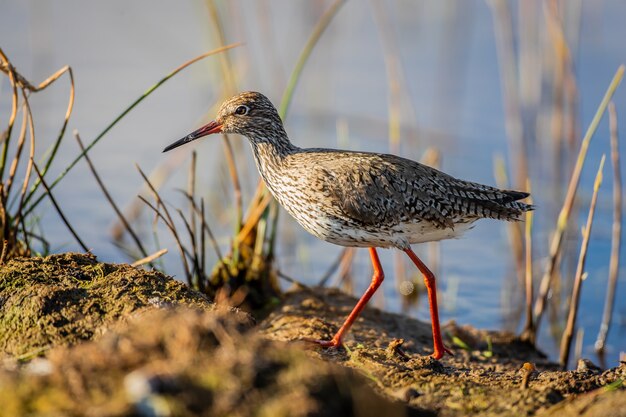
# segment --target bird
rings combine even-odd
[[[251,91],[241,93],[223,102],[214,120],[166,147],[163,153],[208,135],[219,133],[242,135],[248,139],[260,177],[276,200],[306,231],[323,240],[340,246],[368,248],[373,268],[371,283],[335,335],[329,340],[305,339],[323,347],[341,347],[346,335],[370,299],[384,280],[384,273],[376,248],[394,248],[405,252],[423,275],[428,296],[433,342],[432,357],[437,360],[453,352],[443,344],[439,322],[435,276],[414,252],[410,245],[458,237],[473,226],[478,219],[488,218],[510,221],[521,220],[523,213],[535,207],[521,201],[530,195],[526,192],[507,190],[459,179],[433,168],[396,155],[322,148],[300,148],[290,141],[278,112],[270,100],[261,93]]]

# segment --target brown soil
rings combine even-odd
[[[313,356],[357,370],[367,376],[378,390],[388,397],[399,399],[414,407],[431,411],[440,416],[458,416],[475,415],[486,416],[558,415],[593,415],[603,409],[607,416],[626,416],[626,391],[621,383],[626,377],[626,364],[603,372],[591,369],[563,372],[557,370],[557,365],[548,361],[542,353],[510,334],[475,329],[468,326],[459,327],[452,323],[444,327],[448,346],[452,346],[451,338],[456,337],[467,345],[467,349],[455,348],[453,357],[447,356],[438,362],[429,356],[432,351],[431,325],[404,316],[391,314],[368,308],[352,328],[344,349],[320,349],[305,342],[300,342]],[[327,339],[333,335],[356,302],[354,298],[332,289],[299,289],[289,294],[281,307],[260,324],[261,331],[269,337],[278,340],[294,340],[305,337]],[[578,413],[579,408],[590,414]]]
[[[88,340],[106,330],[107,326],[140,310],[168,305],[184,305],[213,310],[214,306],[204,295],[190,289],[182,283],[155,271],[149,272],[123,264],[99,263],[93,255],[68,253],[44,258],[16,258],[0,267],[0,353],[27,359],[52,346],[74,344],[82,340]]]
[[[430,358],[431,338],[429,324],[368,308],[355,325],[344,349],[322,350],[303,342],[291,342],[303,337],[330,338],[356,300],[335,290],[297,289],[287,295],[281,305],[257,327],[247,314],[232,309],[218,308],[202,296],[169,277],[123,265],[100,264],[90,255],[65,254],[51,257],[15,260],[0,268],[0,347],[5,354],[0,371],[0,416],[41,415],[145,415],[318,416],[379,415],[402,416],[528,415],[547,416],[626,416],[626,364],[603,372],[588,366],[580,371],[561,372],[530,346],[509,335],[449,325],[444,329],[449,337],[455,336],[466,344],[466,349],[454,348],[456,356],[437,361]]]

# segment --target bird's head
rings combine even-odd
[[[272,135],[284,135],[284,129],[277,111],[269,99],[259,92],[244,92],[229,99],[222,104],[214,121],[212,121],[165,148],[165,152],[207,135],[221,132],[238,134],[248,137],[252,142],[268,140]]]

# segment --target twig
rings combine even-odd
[[[155,214],[155,227],[158,220],[160,218],[172,233],[178,248],[183,262],[188,285],[192,285],[190,272],[187,261],[186,257],[189,255],[191,257],[186,249],[182,244],[179,238],[174,224],[171,224],[167,217],[163,215],[157,207],[156,207],[145,198],[139,194],[138,198],[150,208]]]
[[[507,235],[512,254],[513,260],[515,263],[515,274],[520,287],[524,280],[523,272],[525,267],[524,262],[524,248],[522,243],[524,240],[524,236],[522,231],[522,227],[519,222],[509,222],[507,225],[508,231]],[[505,160],[501,155],[496,155],[494,158],[494,176],[497,184],[500,188],[507,189],[512,187],[508,178]]]
[[[136,267],[146,264],[152,263],[155,260],[159,258],[168,252],[168,249],[164,248],[148,256],[138,260],[132,263],[131,266]]]
[[[353,290],[353,283],[351,271],[352,271],[353,261],[356,252],[356,248],[352,247],[349,247],[341,261],[338,276],[338,281],[336,287],[345,286],[350,294]]]
[[[237,216],[235,227],[235,233],[238,234],[242,228],[243,218],[243,208],[241,187],[238,172],[236,166],[232,145],[228,135],[222,135],[224,139],[223,141],[225,149],[224,152],[225,154],[229,172],[233,185],[233,191]]]
[[[137,169],[152,193],[159,206],[162,206],[165,216],[161,213],[159,209],[153,206],[146,199],[141,196],[139,198],[155,211],[156,215],[161,218],[172,233],[173,236],[179,249],[185,271],[187,281],[189,285],[192,285],[192,275],[188,265],[185,250],[179,237],[176,227],[170,214],[157,191],[144,173],[138,165],[135,165]]]
[[[625,68],[623,64],[619,66],[584,136],[578,156],[569,184],[566,197],[558,218],[557,227],[550,242],[549,262],[542,279],[534,310],[535,322],[535,332],[538,331],[546,303],[549,290],[554,276],[557,262],[561,249],[564,234],[572,207],[575,199],[582,170],[586,157],[587,149],[607,106],[623,77]]]
[[[197,151],[194,149],[192,152],[191,161],[189,170],[188,187],[187,195],[191,196],[189,218],[190,216],[190,226],[194,233],[197,228],[196,221],[196,213],[194,210],[195,203],[193,199],[195,195],[196,183],[196,177],[197,155]]]
[[[221,260],[223,257],[216,239],[206,221],[204,207],[204,201],[202,198],[200,202],[201,204],[200,210],[197,206],[191,195],[184,194],[186,198],[190,201],[192,207],[196,214],[197,215],[201,216],[201,227],[202,231],[208,235],[214,248],[217,258]],[[202,248],[204,248],[204,243],[202,243]],[[204,253],[204,249],[202,249],[202,253]]]
[[[89,167],[95,179],[106,198],[118,217],[144,257],[144,259],[149,257],[140,240],[113,199],[97,172],[89,156],[85,153],[85,160]],[[74,131],[74,136],[83,152],[85,148],[77,130]]]
[[[45,175],[48,171],[55,156],[59,148],[73,110],[75,95],[75,85],[72,68],[67,66],[60,70],[48,80],[44,81],[39,87],[44,89],[43,85],[47,86],[46,82],[50,82],[54,81],[64,73],[67,72],[70,80],[70,93],[66,113],[64,117],[64,121],[48,158],[42,172]],[[33,190],[31,191],[32,193],[37,186],[35,183]]]
[[[562,336],[560,350],[560,366],[565,369],[569,360],[570,348],[577,316],[580,296],[581,285],[585,275],[584,271],[588,246],[591,233],[598,193],[602,180],[602,172],[605,159],[603,154],[594,183],[594,189],[586,225],[583,231],[583,238],[578,262],[574,282],[567,322],[565,329]]]
[[[200,263],[203,271],[206,271],[206,248],[205,227],[211,232],[207,224],[206,219],[204,205],[204,201],[202,197],[200,200],[201,209],[200,213],[201,225],[201,253],[200,251],[201,257]],[[218,259],[222,259],[219,247],[212,234],[210,232],[210,237],[216,249],[216,252],[219,257]]]
[[[12,129],[18,112],[18,87],[16,78],[19,76],[0,47],[0,66],[8,75],[12,90],[12,106],[11,113],[9,117],[8,126],[5,134],[7,138],[4,140],[2,154],[0,168],[0,181],[4,180],[4,169],[5,169]]]
[[[333,273],[338,269],[341,264],[343,259],[346,255],[349,248],[345,247],[341,251],[339,255],[336,259],[331,265],[320,279],[316,286],[320,287],[324,287],[331,276],[332,277]]]
[[[604,352],[606,340],[610,328],[615,298],[616,288],[620,262],[621,234],[622,218],[622,184],[620,162],[617,117],[614,103],[612,101],[608,106],[611,137],[611,152],[614,182],[613,183],[613,199],[614,203],[613,210],[612,245],[607,290],[602,320],[600,328],[595,345],[595,349],[600,355]]]
[[[267,207],[274,197],[267,191],[263,198],[257,205],[252,208],[252,212],[248,216],[246,222],[239,232],[235,238],[235,244],[242,242],[248,235],[252,230],[263,215]]]
[[[73,109],[75,94],[75,86],[73,74],[71,67],[65,66],[59,70],[54,74],[45,80],[31,91],[39,91],[44,89],[54,82],[62,75],[67,72],[70,80],[70,91],[68,105],[63,123],[46,161],[43,170],[41,171],[44,178],[48,171],[56,155],[61,143],[72,113]],[[35,192],[40,184],[38,179],[32,186],[28,198]]]
[[[72,235],[82,248],[85,252],[89,252],[89,250],[72,227],[67,219],[63,213],[60,207],[53,196],[50,189],[44,180],[42,174],[39,170],[35,163],[33,167],[39,178],[51,202],[62,220]]]
[[[7,250],[8,244],[8,240],[4,239],[6,240],[3,240],[3,244],[2,251],[0,255],[0,264],[4,264],[6,257]]]
[[[277,272],[277,276],[282,279],[293,284],[297,285],[302,288],[306,289],[310,289],[310,287],[295,279],[285,274],[279,270]]]
[[[578,365],[578,361],[582,358],[582,353],[584,337],[584,328],[578,328],[576,332],[576,336],[574,342],[574,363]]]
[[[204,291],[204,283],[203,281],[204,275],[200,268],[197,241],[195,232],[185,217],[181,209],[177,209],[177,211],[182,220],[189,235],[191,243],[191,260],[193,263],[194,271],[197,278],[196,283],[196,288],[202,292]]]
[[[6,180],[4,189],[7,199],[11,193],[11,190],[18,167],[20,162],[27,131],[27,125],[28,119],[26,112],[26,106],[24,103],[23,111],[24,115],[22,119],[22,126],[19,133],[18,138],[16,150],[9,171],[8,177]]]
[[[25,113],[24,117],[28,117],[28,125],[30,133],[30,149],[28,162],[24,176],[23,183],[19,199],[19,205],[17,211],[15,223],[17,225],[25,220],[26,216],[23,212],[23,209],[26,198],[28,186],[33,168],[34,164],[35,146],[35,138],[34,123],[31,109],[26,92],[22,89],[22,94],[24,101],[25,109]],[[23,224],[24,232],[26,229],[25,224]]]
[[[33,92],[37,92],[46,88],[60,78],[63,74],[67,73],[70,80],[70,91],[67,109],[62,126],[48,158],[41,173],[45,176],[58,150],[66,129],[73,110],[75,94],[75,86],[73,74],[71,67],[65,66],[57,71],[45,80],[36,86],[29,82],[25,77],[21,76],[9,62],[0,48],[0,70],[8,74],[14,88],[18,87],[24,91]],[[39,185],[39,181],[36,181],[33,185],[29,195],[29,199]],[[6,143],[3,152],[2,163],[2,171],[6,160]],[[10,128],[7,135],[10,136]],[[10,127],[12,126],[12,122],[10,122]],[[0,178],[3,176],[0,173]],[[14,121],[14,114],[12,118]]]

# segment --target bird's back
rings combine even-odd
[[[323,239],[346,246],[405,246],[412,243],[455,237],[477,219],[486,218],[517,220],[523,212],[532,209],[530,205],[517,201],[528,196],[526,193],[499,189],[481,184],[460,180],[425,165],[393,155],[311,148],[298,150],[285,157],[279,165],[269,168],[280,172],[262,174],[271,191],[279,201],[305,229]]]

